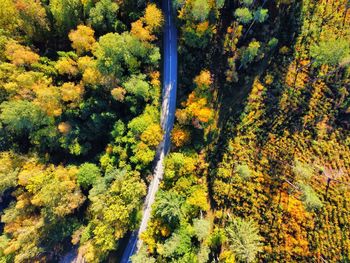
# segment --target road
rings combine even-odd
[[[146,229],[151,216],[151,209],[154,202],[156,193],[159,188],[159,184],[163,176],[164,169],[163,164],[164,158],[169,151],[171,139],[171,131],[173,127],[175,114],[176,104],[177,76],[177,30],[173,18],[171,0],[163,0],[163,5],[162,7],[165,19],[163,38],[163,83],[162,98],[161,123],[164,133],[163,141],[158,148],[155,168],[154,173],[154,177],[149,187],[147,195],[144,204],[142,221],[138,230],[132,233],[120,262],[125,263],[131,262],[130,257],[141,247],[142,243],[140,236]]]

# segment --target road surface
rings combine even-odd
[[[132,233],[120,262],[125,263],[131,262],[130,257],[142,246],[142,240],[139,238],[141,233],[145,231],[151,215],[151,207],[154,202],[156,193],[158,190],[160,182],[163,176],[163,161],[170,148],[171,131],[173,127],[175,114],[176,104],[177,74],[177,30],[173,20],[171,0],[163,0],[163,11],[165,19],[165,22],[163,38],[163,81],[161,121],[161,125],[164,131],[164,138],[158,149],[154,174],[154,178],[150,184],[144,205],[142,221],[138,230]]]

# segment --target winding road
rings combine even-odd
[[[163,141],[158,148],[155,168],[154,173],[154,177],[149,187],[147,195],[145,200],[142,220],[139,229],[133,232],[130,237],[120,262],[125,263],[131,262],[130,257],[142,246],[142,240],[139,238],[141,233],[145,231],[151,215],[151,209],[154,202],[156,193],[159,188],[159,184],[163,176],[164,169],[163,164],[164,158],[169,151],[171,139],[171,131],[173,127],[175,114],[176,104],[177,76],[177,30],[173,20],[171,0],[163,0],[163,12],[165,17],[165,21],[163,39],[163,82],[161,119],[161,123],[164,133]]]

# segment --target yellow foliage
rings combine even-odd
[[[160,77],[160,73],[159,71],[155,71],[150,73],[151,80],[151,84],[156,87],[160,87],[161,86]]]
[[[155,36],[151,35],[150,31],[146,28],[144,26],[142,20],[137,20],[131,24],[131,34],[133,35],[142,41],[150,41],[155,40]]]
[[[197,86],[201,88],[208,88],[212,83],[211,75],[209,71],[207,70],[202,70],[198,76],[196,77],[195,77],[194,81]]]
[[[80,101],[82,97],[83,96],[84,90],[83,86],[79,84],[77,85],[71,82],[65,82],[61,87],[61,92],[63,101],[68,102],[76,103]]]
[[[161,10],[158,8],[157,8],[156,4],[151,3],[149,4],[148,4],[145,11],[144,20],[146,24],[148,29],[152,32],[154,32],[158,30],[162,25],[164,21],[163,15]]]
[[[162,129],[159,124],[153,124],[149,126],[148,127],[141,135],[141,140],[146,144],[149,146],[153,146],[154,147],[158,146],[161,141],[163,137],[163,133]]]
[[[10,41],[6,44],[5,49],[5,53],[6,57],[15,65],[18,66],[30,65],[35,63],[38,62],[39,58],[40,58],[39,55],[33,52],[27,47],[25,47],[19,44],[15,41]]]
[[[60,93],[58,88],[53,86],[48,86],[44,84],[37,84],[33,86],[33,89],[36,95],[36,97],[34,100],[34,104],[38,105],[39,106],[50,116],[60,116],[62,113],[62,106],[60,100],[61,98]]]
[[[96,85],[100,83],[102,78],[100,71],[95,68],[86,68],[83,74],[83,78],[82,79],[83,83],[89,85]]]
[[[125,97],[126,91],[125,89],[121,87],[116,87],[118,88],[114,88],[111,92],[111,94],[115,100],[122,102],[123,102]]]
[[[72,30],[69,34],[69,38],[72,42],[72,47],[76,50],[78,54],[83,54],[84,52],[93,51],[94,44],[96,43],[94,36],[94,30],[91,28],[87,26],[82,25],[78,25],[77,29],[76,30]]]
[[[79,72],[78,68],[77,67],[77,63],[73,60],[70,58],[62,58],[56,63],[55,67],[59,73],[59,74],[63,75],[66,74],[72,76],[76,76]]]

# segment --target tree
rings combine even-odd
[[[96,42],[94,36],[94,30],[87,26],[81,25],[79,25],[76,30],[70,32],[69,34],[69,38],[72,42],[72,47],[77,51],[78,55],[80,55],[86,52],[91,51],[92,51],[95,43]]]
[[[157,198],[155,203],[154,204],[154,208],[153,212],[154,216],[159,218],[165,222],[169,223],[169,225],[173,227],[179,224],[180,221],[182,216],[181,206],[183,202],[182,198],[176,193],[174,192],[164,192],[162,191],[157,194]]]
[[[5,54],[6,56],[14,65],[19,66],[31,65],[38,62],[40,56],[30,50],[30,48],[22,46],[15,41],[10,40],[6,45],[5,50]]]
[[[76,28],[79,23],[82,16],[83,10],[82,0],[51,0],[49,6],[49,7],[55,21],[56,26],[56,30],[58,31],[61,36],[66,37],[66,35],[71,29]]]
[[[49,33],[49,25],[47,17],[45,8],[42,3],[42,2],[34,0],[14,0],[15,4],[18,11],[19,16],[21,20],[21,29],[25,31],[26,37],[33,41],[38,42],[45,41],[46,34]]]
[[[212,82],[210,71],[206,70],[202,70],[199,75],[195,77],[194,81],[197,86],[203,89],[208,89]]]
[[[2,0],[4,1],[0,1],[0,29],[4,30],[6,33],[10,35],[15,33],[21,21],[20,20],[18,12],[15,6],[14,1],[10,0]]]
[[[17,185],[17,178],[19,171],[19,167],[21,166],[23,159],[11,152],[0,152],[0,164],[1,162],[0,169],[0,197],[1,199],[3,195],[6,190],[12,187],[18,186]]]
[[[5,125],[5,129],[10,132],[16,135],[29,135],[42,128],[42,127],[50,125],[50,119],[46,115],[39,107],[28,101],[20,100],[16,101],[3,102],[0,106],[1,113],[0,116],[0,121]]]
[[[194,0],[192,3],[192,14],[195,19],[195,20],[202,21],[206,20],[208,17],[210,11],[210,7],[208,1],[209,0]]]
[[[131,94],[136,96],[137,97],[146,100],[144,101],[149,101],[149,99],[153,98],[154,95],[152,93],[151,87],[147,81],[145,81],[146,76],[142,74],[138,74],[140,75],[132,75],[130,79],[126,81],[123,85],[126,91]]]
[[[131,258],[131,262],[134,263],[154,263],[156,262],[155,258],[154,258],[149,255],[148,256],[147,250],[145,246],[142,246],[138,252],[138,253],[132,256]]]
[[[155,4],[151,3],[152,4],[148,4],[145,10],[144,20],[147,25],[148,29],[152,32],[157,32],[161,27],[164,21],[163,15],[161,10],[157,8],[157,7]]]
[[[255,20],[260,23],[261,23],[265,22],[268,17],[268,11],[269,10],[260,8],[258,9],[254,12],[254,20]]]
[[[324,40],[317,44],[310,46],[310,53],[311,57],[315,60],[315,65],[319,65],[326,64],[332,66],[337,66],[343,62],[347,58],[349,58],[350,54],[350,44],[348,39],[343,38],[337,39],[333,38],[329,38]]]
[[[76,106],[77,104],[81,99],[83,95],[84,91],[84,87],[81,85],[80,84],[76,85],[72,82],[65,82],[61,87],[62,100],[66,102],[69,102],[72,107]]]
[[[171,133],[171,139],[173,143],[176,147],[181,147],[190,142],[190,133],[188,130],[184,129],[183,129],[178,125],[176,125],[173,129]]]
[[[254,60],[257,56],[259,51],[260,45],[261,44],[257,41],[253,41],[251,42],[250,42],[247,48],[243,51],[241,59],[242,66],[245,67]]]
[[[147,42],[148,41],[152,41],[156,39],[154,35],[151,35],[151,32],[147,29],[149,28],[144,27],[144,25],[141,19],[139,19],[131,24],[132,28],[131,29],[131,34],[138,38],[139,40]]]
[[[235,255],[240,262],[253,262],[255,258],[257,253],[262,251],[262,247],[261,243],[262,239],[259,233],[258,228],[255,222],[251,220],[247,221],[240,218],[236,218],[226,227],[226,231],[228,236],[228,240],[230,247],[233,251]]]
[[[43,260],[46,252],[53,251],[56,244],[61,243],[70,236],[76,223],[71,217],[73,213],[84,202],[84,197],[76,183],[76,177],[77,169],[74,167],[65,168],[61,166],[45,165],[41,164],[36,158],[31,158],[21,166],[21,170],[18,175],[18,191],[14,194],[16,201],[9,206],[5,211],[1,221],[5,224],[4,233],[8,239],[2,252],[6,255],[13,256],[15,262],[25,262],[39,260]]]
[[[115,249],[118,240],[124,236],[127,231],[132,229],[136,226],[138,219],[137,215],[142,203],[142,199],[146,193],[146,186],[140,179],[138,173],[127,172],[126,170],[122,171],[115,169],[111,169],[105,176],[97,180],[95,184],[89,193],[89,197],[91,204],[89,208],[89,212],[91,219],[89,224],[86,229],[89,233],[86,240],[81,240],[81,248],[86,259],[90,261],[97,261],[105,257],[108,252]]]
[[[120,34],[114,33],[108,33],[100,38],[95,52],[94,53],[97,58],[97,66],[101,73],[108,75],[112,75],[119,79],[122,79],[126,77],[127,73],[136,74],[140,72],[141,64],[150,64],[152,65],[160,59],[159,49],[147,46],[134,36],[127,33]]]
[[[202,242],[203,241],[209,236],[210,232],[211,224],[209,220],[205,219],[194,219],[193,222],[193,226],[195,233],[196,237],[197,235],[198,240]]]
[[[101,0],[96,3],[96,5],[90,11],[89,18],[90,16],[91,23],[94,29],[101,34],[101,33],[106,32],[114,31],[119,21],[117,19],[117,13],[119,9],[119,8],[118,4],[110,0]]]
[[[250,169],[248,165],[244,164],[240,164],[236,166],[235,170],[241,179],[245,181],[250,179],[252,176],[253,175],[251,170]]]
[[[85,163],[80,166],[79,171],[77,175],[77,182],[83,189],[87,189],[91,186],[93,186],[97,179],[101,177],[101,173],[99,168],[94,164],[90,163]]]
[[[298,185],[301,189],[302,194],[301,198],[305,206],[308,211],[314,211],[319,209],[322,208],[323,204],[321,200],[319,198],[317,194],[313,189],[312,187],[306,184],[302,183],[298,183]]]
[[[252,13],[251,12],[248,8],[244,7],[245,8],[237,8],[234,13],[235,17],[239,20],[238,21],[244,24],[247,24],[252,21],[253,17]]]

